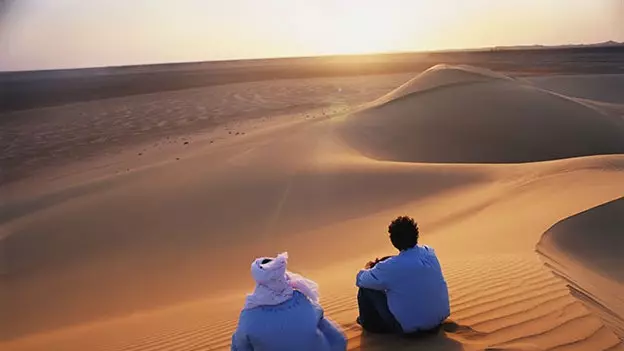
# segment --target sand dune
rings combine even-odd
[[[624,287],[624,258],[621,253],[624,243],[624,198],[619,198],[568,218],[554,225],[543,235],[538,245],[538,250],[543,256],[548,265],[553,268],[556,273],[568,282],[572,293],[587,304],[591,309],[596,310],[609,326],[616,330],[620,337],[624,337],[624,301],[623,297]]]
[[[542,90],[525,82],[476,69],[439,67],[426,73],[426,83],[414,80],[388,100],[355,115],[302,119],[210,144],[191,143],[180,160],[171,159],[169,154],[154,155],[153,163],[119,174],[106,165],[91,169],[88,177],[65,176],[31,190],[40,177],[4,186],[0,234],[0,312],[0,347],[4,350],[112,350],[157,351],[226,350],[245,294],[252,284],[248,269],[252,257],[289,250],[291,269],[319,281],[325,313],[346,328],[350,350],[624,350],[624,343],[616,336],[611,322],[587,307],[537,257],[534,246],[553,223],[622,196],[624,192],[624,155],[593,155],[620,152],[623,131],[612,113],[601,114],[601,104],[587,101],[593,107]],[[354,322],[357,313],[353,275],[368,259],[393,252],[385,232],[388,220],[403,212],[417,217],[422,231],[422,242],[436,248],[450,287],[452,315],[438,334],[417,340],[367,335]],[[556,272],[596,270],[579,257],[567,261],[557,260]],[[480,151],[488,158],[479,162],[535,161],[556,158],[566,159],[515,164],[469,164]],[[389,162],[402,156],[401,161],[426,160],[441,162],[455,156],[459,163]],[[561,234],[583,233],[586,227],[576,224]],[[575,249],[562,249],[562,257],[573,257]],[[412,136],[422,136],[429,144],[419,145]],[[511,124],[498,122],[501,115]],[[587,252],[602,252],[600,246]],[[417,128],[428,125],[427,133]],[[570,274],[571,281],[583,282]]]
[[[497,74],[482,70],[442,66],[425,72],[402,87],[382,98],[375,105],[348,117],[341,127],[341,134],[356,149],[373,158],[383,160],[418,162],[500,163],[536,161],[601,154],[624,153],[624,120],[589,107],[576,101]]]

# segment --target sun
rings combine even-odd
[[[368,0],[321,0],[314,4],[307,2],[298,3],[297,10],[288,20],[290,24],[288,35],[297,48],[309,54],[360,54],[409,50],[426,50],[434,31],[441,26],[433,15],[437,12],[446,12],[442,5],[436,5],[431,2],[416,2],[404,7],[389,6],[384,1]]]

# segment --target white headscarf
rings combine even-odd
[[[286,269],[288,254],[284,252],[265,264],[261,263],[267,258],[265,257],[256,259],[251,265],[251,273],[256,282],[255,291],[247,296],[244,309],[251,309],[259,306],[272,305],[278,305],[292,298],[294,290],[300,291],[313,302],[318,302],[319,298],[318,285],[313,281],[305,278],[300,275],[287,271]]]

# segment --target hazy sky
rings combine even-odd
[[[208,60],[390,51],[409,51],[483,47],[501,45],[587,43],[611,40],[624,41],[624,0],[219,0],[7,0],[0,10],[0,70],[20,70]]]

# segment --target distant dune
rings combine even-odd
[[[624,122],[620,117],[604,113],[572,98],[541,89],[525,82],[513,79],[487,70],[464,66],[438,66],[427,71],[380,99],[373,105],[347,118],[340,127],[341,133],[348,143],[368,156],[382,160],[414,162],[491,163],[530,162],[591,155],[624,153]]]
[[[539,44],[531,45],[502,46],[493,47],[493,50],[541,50],[564,49],[570,49],[593,48],[607,48],[620,47],[624,46],[624,42],[618,42],[611,40],[602,42],[587,44],[573,44],[555,45],[551,46],[547,45],[537,45]]]

